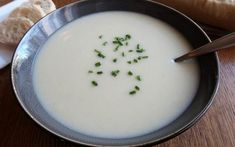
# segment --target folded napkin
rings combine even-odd
[[[157,1],[170,6],[184,13],[194,19],[201,22],[215,26],[229,30],[234,31],[235,31],[235,0],[155,0]]]

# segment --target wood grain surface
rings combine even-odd
[[[221,73],[219,90],[212,105],[208,111],[198,123],[197,123],[191,128],[177,137],[156,146],[157,147],[235,147],[235,48],[231,48],[231,49],[220,51],[219,54]],[[63,140],[51,134],[40,127],[27,115],[20,106],[15,96],[11,85],[10,74],[10,66],[8,66],[0,71],[0,147],[72,147],[77,145]],[[74,0],[53,0],[58,7],[65,6],[63,5],[76,1]],[[0,6],[10,1],[8,0],[0,0]],[[213,31],[209,33],[213,35]],[[217,35],[215,31],[214,36]]]

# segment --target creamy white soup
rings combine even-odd
[[[172,59],[190,50],[191,46],[183,36],[172,27],[160,20],[144,15],[136,13],[119,11],[105,12],[88,15],[70,23],[54,33],[41,49],[35,60],[33,80],[35,90],[40,102],[48,113],[58,121],[67,127],[84,134],[97,137],[116,138],[134,137],[155,131],[165,126],[173,121],[183,113],[192,101],[198,87],[199,75],[199,70],[196,61],[192,60],[181,63],[175,63]]]

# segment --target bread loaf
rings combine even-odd
[[[41,7],[43,11],[47,14],[55,10],[56,9],[55,5],[52,0],[31,0],[34,6],[35,5]]]
[[[19,7],[12,11],[10,15],[8,16],[11,18],[15,17],[16,18],[22,17],[30,19],[33,23],[35,23],[44,16],[46,15],[46,14],[41,7],[34,5],[25,5],[27,6],[23,6]]]
[[[1,23],[0,24],[0,42],[12,45],[17,44],[25,33],[33,24],[33,23],[30,19],[22,17],[17,17],[19,18],[9,18],[5,20]]]
[[[212,25],[229,30],[234,31],[235,31],[235,1],[233,0],[155,0],[157,1],[175,8],[196,20],[204,23]]]
[[[35,23],[44,16],[49,13],[56,9],[56,8],[52,0],[31,0],[28,2],[23,4],[19,7],[12,11],[7,19],[2,22],[0,22],[0,42],[6,44],[14,45],[18,44],[21,39],[27,30]]]

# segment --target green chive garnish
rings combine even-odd
[[[122,57],[125,57],[125,53],[123,51],[122,53]]]
[[[101,64],[102,63],[98,62],[96,63],[95,64],[96,68],[97,67],[101,66]]]
[[[113,61],[115,64],[117,62],[117,58],[114,58]]]
[[[128,75],[131,76],[134,74],[130,71],[128,71]]]
[[[140,56],[136,59],[140,60],[143,59],[147,59],[149,57],[147,56]]]
[[[106,41],[101,45],[105,46],[109,43]]]
[[[130,91],[129,94],[132,95],[136,94],[136,91],[132,90],[134,91]]]
[[[137,49],[136,52],[138,53],[142,53],[146,50],[142,49]]]
[[[133,63],[131,61],[127,61],[128,65],[129,64]]]
[[[98,54],[102,52],[96,49],[94,51]]]
[[[95,81],[93,81],[91,82],[93,86],[98,86],[98,83]]]
[[[137,77],[136,75],[136,80],[141,81],[141,77],[138,75]]]
[[[120,45],[119,45],[115,47],[114,51],[117,51],[119,49]]]
[[[138,63],[138,60],[136,59],[133,60],[134,63]]]
[[[100,53],[99,52],[98,57],[104,58],[106,57],[102,54]]]
[[[135,88],[138,92],[140,89],[138,86],[135,86]]]
[[[111,75],[114,77],[115,77],[119,74],[120,70],[113,70],[115,71],[111,71]]]
[[[100,75],[104,73],[102,71],[98,71],[97,74]]]
[[[144,59],[148,58],[148,56],[143,56],[140,58]]]
[[[123,46],[123,44],[120,40],[117,40],[113,41],[113,44],[118,44],[119,46]]]
[[[103,58],[105,58],[105,55],[102,54],[102,52],[96,49],[94,51],[96,52],[98,57]]]
[[[131,35],[127,34],[125,37],[125,40],[131,39]]]
[[[149,58],[147,57],[149,56],[145,56],[142,54],[141,53],[145,52],[145,49],[139,44],[137,44],[135,49],[130,49],[126,51],[119,51],[121,52],[121,56],[124,57],[128,55],[128,53],[135,52],[140,53],[138,57],[131,59],[133,60],[125,61],[129,64],[132,64],[140,62],[140,60]],[[123,46],[127,46],[131,43],[129,42],[132,37],[130,34],[126,34],[126,35],[119,37],[114,37],[111,43],[113,43],[114,47],[115,47],[113,51],[118,51],[118,50],[123,48]],[[127,76],[132,76],[138,81],[142,81],[142,79],[140,75],[136,75],[131,71],[130,70],[127,72]],[[135,85],[134,87],[135,88],[130,91],[129,92],[130,95],[134,95],[136,94],[141,90],[139,86]],[[97,56],[101,58],[105,58],[106,56],[99,50],[96,49],[94,50]],[[115,77],[119,75],[120,74],[120,70],[113,70],[110,72],[111,76]],[[94,73],[98,75],[101,75],[105,73],[102,71],[97,71],[89,70],[88,73]],[[106,46],[110,42],[103,40],[103,35],[101,35],[100,34],[99,39],[102,39],[101,41],[103,41],[102,46]],[[103,66],[101,62],[97,62],[93,65],[96,67],[97,67]],[[94,86],[98,86],[98,83],[95,80],[90,82]],[[113,57],[112,62],[116,63],[118,59]],[[100,68],[96,68],[98,69]]]

